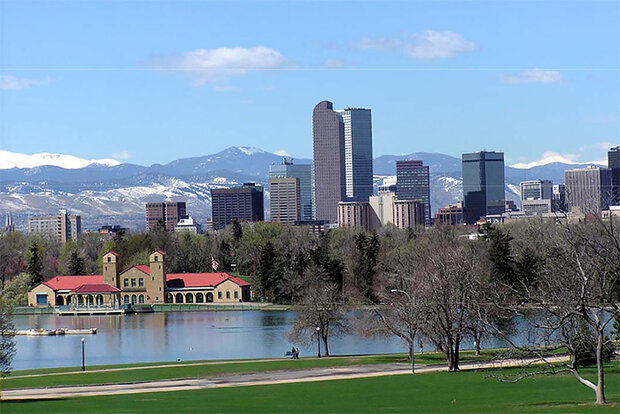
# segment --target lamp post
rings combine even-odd
[[[411,335],[411,369],[412,375],[415,371],[414,362],[415,332],[412,325],[412,321],[414,309],[414,303],[412,298],[410,294],[404,290],[396,289],[391,289],[390,292],[393,293],[401,293],[406,295],[409,300],[410,304],[409,327]]]
[[[81,338],[81,346],[82,364],[82,371],[85,371],[85,339],[83,338]]]
[[[317,336],[318,354],[318,358],[321,358],[320,349],[320,337],[319,333],[320,331],[320,327],[317,326],[316,329]]]

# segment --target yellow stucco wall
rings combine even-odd
[[[54,291],[49,287],[44,284],[40,284],[28,292],[28,306],[34,306],[45,307],[50,306],[55,307],[56,304]],[[47,293],[47,303],[44,305],[37,305],[37,293]]]

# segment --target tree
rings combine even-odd
[[[536,283],[523,290],[513,303],[501,299],[498,304],[523,318],[529,326],[530,346],[518,346],[496,326],[496,331],[511,343],[516,350],[534,356],[544,363],[534,370],[524,371],[507,379],[514,382],[536,375],[569,372],[582,384],[591,389],[595,393],[597,405],[606,402],[604,383],[604,361],[610,342],[605,330],[620,313],[620,233],[617,225],[604,223],[598,220],[587,223],[567,223],[547,229],[544,239],[546,243],[544,268],[537,276]],[[597,371],[596,380],[592,381],[581,375],[581,367],[588,364],[588,360],[596,365]],[[556,349],[568,351],[568,359],[564,362],[550,361],[549,352]],[[497,281],[500,288],[506,281]]]
[[[42,274],[43,267],[42,260],[42,249],[37,242],[33,242],[30,246],[28,250],[28,254],[27,261],[26,270],[32,277],[31,284],[31,288],[35,286],[44,281]]]
[[[380,244],[379,238],[375,232],[368,236],[365,232],[359,232],[353,238],[356,247],[353,267],[352,272],[355,278],[354,283],[364,297],[371,302],[374,303],[378,300],[373,291],[374,279],[376,271],[375,270]]]
[[[296,318],[292,327],[287,333],[287,337],[292,343],[309,344],[317,337],[322,341],[325,356],[330,356],[328,342],[329,338],[346,333],[349,329],[345,321],[345,308],[342,302],[342,295],[339,287],[334,282],[324,282],[327,277],[319,266],[314,265],[305,273],[306,287],[301,299],[297,304],[301,307],[296,313]]]
[[[508,231],[503,231],[501,228],[493,227],[489,234],[489,257],[491,264],[491,269],[493,277],[497,278],[504,281],[509,284],[515,285],[517,282],[515,276],[515,266],[514,259],[512,255],[510,243],[513,240]]]
[[[241,225],[238,220],[233,220],[232,223],[233,238],[236,244],[240,241],[243,236],[243,231]]]
[[[80,256],[79,252],[76,248],[71,254],[68,265],[68,275],[83,275],[85,272],[85,263],[84,259]]]
[[[5,376],[10,372],[12,359],[15,353],[14,330],[15,329],[11,319],[10,310],[8,304],[0,297],[0,373],[3,378]]]
[[[277,300],[279,295],[279,283],[282,277],[282,273],[280,263],[273,244],[269,239],[267,241],[261,250],[259,261],[259,271],[258,271],[260,291],[261,295],[265,297],[270,297]]]

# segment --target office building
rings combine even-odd
[[[611,169],[592,166],[586,168],[574,169],[565,171],[565,188],[567,204],[569,209],[576,207],[580,208],[581,212],[598,214],[609,206],[609,202],[611,198],[611,186],[612,176]]]
[[[66,209],[60,209],[56,216],[48,216],[28,217],[28,233],[38,233],[47,234],[61,243],[65,243],[69,240],[77,241],[78,237],[81,232],[81,216],[69,214]]]
[[[373,170],[372,133],[371,110],[362,108],[349,108],[335,111],[340,114],[342,118],[344,126],[344,151],[345,173],[345,190],[347,201],[367,201],[369,197],[373,195]]]
[[[521,202],[522,208],[526,215],[537,215],[548,214],[552,212],[553,184],[551,180],[531,180],[529,181],[524,181],[520,183]]]
[[[350,227],[359,229],[370,230],[370,206],[368,202],[339,202],[337,207],[338,215],[338,225],[341,227]]]
[[[439,224],[450,225],[460,225],[464,224],[464,213],[462,203],[456,203],[443,208],[439,208],[437,213],[435,214],[434,223],[435,225]]]
[[[425,224],[430,227],[431,221],[430,190],[430,182],[429,167],[423,165],[423,161],[411,160],[405,161],[396,161],[397,180],[396,187],[396,195],[399,200],[419,200],[425,205]]]
[[[492,214],[502,214],[505,209],[504,159],[504,154],[501,152],[492,152],[483,151],[475,153],[467,153],[462,155],[463,191],[464,198],[463,205],[466,223],[473,224],[480,218]]]
[[[612,199],[610,200],[610,204],[615,205],[620,205],[620,146],[617,146],[610,149],[608,153],[608,166],[611,171],[612,189]]]
[[[145,213],[147,232],[151,232],[158,228],[162,228],[166,231],[173,232],[179,220],[187,218],[186,203],[184,202],[150,202],[146,204]]]
[[[422,226],[426,224],[426,219],[425,206],[423,202],[416,200],[394,200],[393,205],[393,223],[397,228],[402,229],[412,228],[416,226]]]
[[[187,232],[191,234],[202,234],[202,229],[201,225],[197,222],[190,216],[190,217],[179,220],[174,229],[175,232]]]
[[[371,113],[370,109],[356,108],[351,108],[335,111],[331,102],[323,101],[315,106],[313,113],[314,197],[315,219],[328,221],[335,224],[338,220],[338,202],[343,201],[356,201],[365,202],[373,194],[372,149],[372,136]]]
[[[312,177],[312,164],[294,164],[292,160],[288,160],[283,157],[282,164],[270,165],[269,178],[297,178],[299,181],[300,215],[300,220],[305,221],[309,221],[313,220],[313,210]]]
[[[7,232],[14,232],[15,230],[15,228],[12,213],[7,213],[5,218],[5,222],[4,231]]]
[[[271,221],[292,224],[300,220],[301,215],[300,192],[300,180],[295,177],[290,177],[286,178],[269,178],[270,198],[270,203]]]
[[[378,195],[369,197],[369,204],[371,209],[370,214],[370,230],[375,230],[389,223],[393,223],[393,205],[396,198],[396,193],[391,191],[379,191]]]
[[[216,189],[211,189],[213,229],[216,231],[224,228],[234,220],[255,222],[264,220],[264,212],[263,187],[254,183],[245,183],[239,187]]]
[[[552,188],[552,212],[563,212],[567,211],[565,191],[565,184],[554,184]]]

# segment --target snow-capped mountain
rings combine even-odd
[[[25,167],[23,163],[12,160],[18,167],[0,170],[0,215],[11,211],[23,225],[28,215],[53,214],[61,207],[82,215],[83,228],[95,228],[104,224],[120,224],[139,228],[144,226],[144,204],[149,201],[172,200],[183,200],[188,202],[188,213],[203,223],[210,214],[210,188],[227,187],[251,181],[267,186],[269,165],[282,162],[281,156],[253,147],[231,147],[215,154],[176,160],[164,165],[156,164],[147,167],[138,165],[114,162],[107,164],[102,159],[94,163],[71,156],[58,155],[50,159],[57,164]],[[396,160],[418,159],[429,165],[431,174],[431,203],[433,214],[438,208],[462,200],[461,159],[444,154],[424,153],[414,153],[403,155],[386,155],[374,159],[375,185],[395,183]],[[562,183],[565,169],[575,168],[575,165],[556,162],[527,168],[505,167],[506,198],[519,203],[519,181],[531,179],[547,179]],[[76,167],[77,163],[61,164],[60,160],[68,160],[78,159],[86,166]],[[305,164],[312,163],[310,159],[296,159],[295,163]],[[268,210],[268,193],[264,204]]]
[[[95,164],[105,166],[116,166],[122,163],[113,159],[106,159],[90,160],[79,158],[75,156],[52,153],[41,153],[29,155],[29,154],[16,153],[0,150],[0,169],[23,168],[33,168],[43,166],[54,166],[66,169],[80,169]]]

